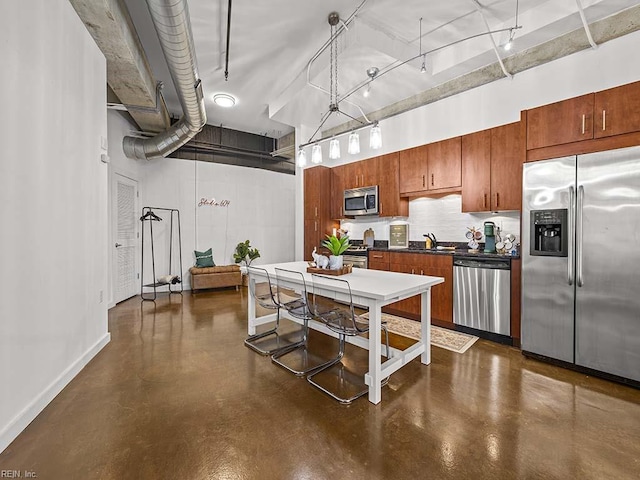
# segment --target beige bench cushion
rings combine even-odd
[[[228,265],[226,266],[202,267],[191,267],[190,271],[192,275],[206,274],[219,273],[228,273],[239,272],[241,268],[237,265]]]

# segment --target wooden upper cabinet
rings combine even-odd
[[[491,129],[491,211],[510,210],[520,210],[522,201],[522,166],[526,155],[522,133],[521,121],[513,123]]]
[[[400,198],[399,183],[399,160],[400,154],[397,152],[377,157],[377,179],[375,183],[379,186],[379,216],[383,217],[394,216],[408,216],[408,198]]]
[[[304,186],[304,259],[308,260],[311,259],[311,253],[314,247],[320,250],[320,245],[326,234],[330,234],[335,224],[332,222],[330,213],[331,201],[331,169],[321,166],[305,169],[303,182]]]
[[[581,141],[593,138],[594,126],[594,107],[595,93],[581,96],[532,109],[527,111],[527,150]]]
[[[478,132],[463,136],[461,140],[462,172],[462,212],[475,212],[490,211],[491,187],[491,129]]]
[[[428,151],[427,156],[428,160],[427,179],[427,186],[428,190],[435,190],[447,188],[461,187],[461,136],[450,139],[433,143],[427,145]]]
[[[332,197],[331,206],[331,217],[334,219],[338,219],[343,218],[343,210],[344,190],[347,189],[346,185],[348,170],[348,165],[341,165],[343,166],[338,166],[331,169],[331,193]]]
[[[344,172],[343,176],[344,180],[344,189],[349,189],[360,188],[375,185],[377,184],[378,171],[377,166],[377,157],[375,157],[370,159],[351,163],[335,168],[343,168]]]
[[[427,162],[428,158],[427,145],[416,147],[399,152],[399,188],[401,194],[406,193],[422,191],[427,189],[427,174],[428,176]]]
[[[594,121],[594,137],[598,138],[640,131],[640,82],[637,82],[595,93]]]

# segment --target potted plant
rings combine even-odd
[[[345,235],[339,238],[334,235],[326,235],[327,239],[322,242],[322,245],[329,250],[331,254],[329,258],[329,268],[333,270],[342,268],[343,264],[343,259],[342,254],[350,247],[349,237]]]
[[[246,240],[245,242],[241,242],[237,244],[233,257],[236,264],[242,263],[247,267],[251,265],[252,261],[260,257],[259,249],[255,248],[252,248],[250,244],[250,240]],[[247,286],[246,285],[247,276],[243,272],[243,285]]]

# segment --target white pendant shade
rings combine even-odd
[[[360,148],[359,135],[357,132],[353,132],[349,135],[348,144],[348,153],[352,155],[360,153]]]
[[[333,138],[330,142],[329,149],[329,158],[332,159],[339,159],[340,157],[340,144],[338,139],[337,138]]]
[[[315,144],[312,148],[312,155],[311,159],[312,163],[317,164],[321,163],[322,161],[322,150],[320,145],[319,144]]]
[[[382,142],[381,131],[380,127],[377,123],[371,128],[370,135],[370,148],[374,150],[382,148]]]
[[[297,165],[298,167],[302,167],[306,166],[307,163],[306,154],[303,148],[300,148],[298,151]]]

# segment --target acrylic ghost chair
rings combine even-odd
[[[285,309],[289,315],[302,321],[303,327],[303,339],[298,347],[281,351],[272,355],[273,362],[298,376],[303,376],[331,364],[336,360],[323,358],[309,348],[308,342],[309,332],[309,320],[313,317],[310,307],[308,291],[304,276],[301,272],[278,268],[275,268],[276,276],[276,300],[281,308]],[[285,287],[287,278],[293,278],[296,285],[302,285],[300,293],[296,293],[290,289]],[[325,311],[317,304],[316,308],[320,311]]]
[[[257,267],[249,267],[247,269],[249,277],[249,290],[258,305],[268,310],[275,310],[276,314],[275,325],[269,330],[249,336],[244,341],[245,345],[258,353],[262,355],[269,355],[297,348],[302,345],[301,331],[283,333],[279,331],[280,325],[280,311],[282,307],[278,302],[276,296],[277,285],[272,282],[272,279],[267,270]]]
[[[312,274],[313,284],[313,301],[311,309],[314,319],[324,323],[327,328],[338,334],[339,342],[339,351],[337,357],[322,368],[317,370],[308,376],[307,381],[343,404],[348,404],[368,392],[368,387],[364,382],[364,372],[360,374],[348,370],[342,363],[345,351],[346,337],[360,335],[368,333],[370,328],[369,322],[356,314],[353,302],[351,287],[347,280],[320,275]],[[348,293],[348,302],[342,303],[331,300],[316,294],[317,286],[319,282],[332,284],[338,289]],[[389,354],[389,338],[386,324],[383,321],[382,326],[385,336],[386,349],[384,353],[388,358]],[[331,388],[346,391],[347,396],[342,396],[340,392],[333,392]],[[333,302],[332,308],[327,308],[326,301]],[[330,374],[332,370],[338,370],[335,375]],[[384,380],[383,385],[388,382],[388,377]],[[321,301],[325,303],[320,307]]]

